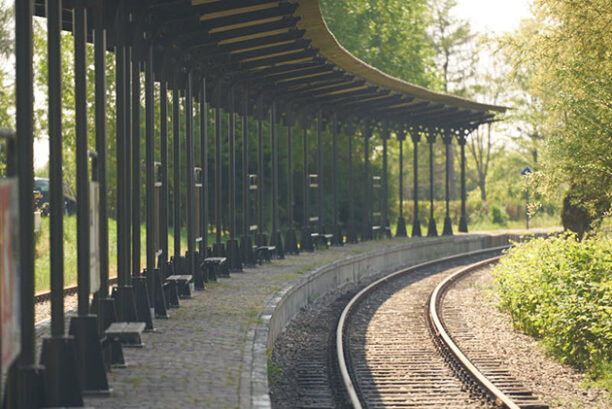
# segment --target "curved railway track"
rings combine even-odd
[[[457,282],[472,272],[496,262],[499,256],[473,263],[475,258],[498,253],[504,248],[496,248],[440,259],[398,271],[370,284],[353,297],[341,314],[335,334],[337,359],[342,382],[351,404],[354,408],[405,407],[458,408],[481,408],[542,409],[547,408],[504,369],[499,361],[488,355],[485,348],[473,339],[466,327],[460,325],[460,312],[443,303],[445,293]],[[470,259],[473,264],[457,268],[457,261]],[[414,275],[425,270],[430,270],[415,279]],[[440,274],[432,274],[432,269],[437,269]],[[454,266],[449,269],[448,262],[454,262]],[[450,332],[447,323],[453,324]]]

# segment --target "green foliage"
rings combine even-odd
[[[427,28],[431,18],[428,11],[428,2],[424,0],[380,0],[376,1],[360,0],[345,1],[331,0],[321,0],[321,6],[325,20],[332,32],[343,46],[353,54],[367,63],[393,76],[424,86],[433,86],[437,79],[433,62],[434,51],[428,41]]]
[[[502,41],[514,69],[517,82],[527,93],[526,101],[532,101],[536,110],[528,110],[523,119],[528,122],[530,138],[544,138],[542,191],[550,195],[556,195],[559,186],[572,186],[571,201],[581,207],[595,219],[603,217],[609,209],[612,198],[612,147],[610,143],[612,116],[612,38],[609,34],[612,21],[612,10],[607,2],[580,2],[569,0],[536,0],[534,4],[534,18],[524,22],[518,32]]]
[[[516,327],[540,339],[547,348],[562,361],[572,365],[608,383],[612,382],[612,293],[612,237],[603,234],[580,241],[571,234],[546,239],[542,238],[516,244],[500,262],[494,272],[501,308],[511,314]]]
[[[506,225],[509,218],[508,214],[497,205],[492,205],[489,209],[489,215],[492,222],[492,223],[502,225]]]

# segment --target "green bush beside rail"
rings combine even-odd
[[[575,236],[569,234],[558,237],[542,238],[516,244],[500,262],[493,272],[501,309],[509,312],[516,327],[540,339],[550,352],[562,361],[585,371],[610,391],[612,386],[612,236],[601,234],[578,242]]]

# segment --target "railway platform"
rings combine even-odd
[[[363,242],[285,258],[232,274],[230,278],[221,278],[215,283],[207,284],[206,291],[196,291],[191,299],[181,300],[180,308],[170,310],[170,319],[156,319],[154,332],[144,333],[142,339],[144,346],[140,348],[123,348],[127,367],[114,369],[108,374],[111,393],[107,396],[85,396],[86,407],[122,409],[155,408],[269,408],[267,372],[267,356],[276,337],[299,309],[324,293],[349,281],[359,281],[384,269],[394,268],[401,264],[409,265],[430,258],[497,245],[508,240],[510,234],[461,234],[456,236],[418,239],[398,238]],[[49,328],[44,322],[38,328],[38,337],[42,339]]]

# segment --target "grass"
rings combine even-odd
[[[35,282],[35,292],[48,291],[50,280],[50,251],[49,218],[44,216],[41,221],[41,230],[36,239]],[[77,257],[76,216],[64,216],[64,278],[66,286],[75,284],[77,280]],[[117,243],[116,220],[109,219],[108,227],[109,233],[109,277],[115,277],[117,273]],[[467,225],[470,231],[484,231],[525,228],[524,221],[509,221],[503,225],[491,223],[488,219]],[[559,225],[558,216],[549,216],[545,214],[538,214],[531,220],[530,227],[555,227]],[[146,265],[146,229],[143,224],[140,229],[141,243],[141,266]],[[187,246],[187,233],[184,227],[181,231],[181,249],[185,250]],[[171,255],[173,250],[174,237],[172,229],[170,229],[168,240]],[[438,217],[437,227],[439,235],[443,230],[443,217]],[[214,232],[209,232],[208,237],[209,244],[215,242],[216,238]],[[301,269],[298,273],[303,273],[312,269],[312,264]],[[427,223],[421,225],[423,235],[427,234]],[[407,227],[409,236],[412,229],[410,223]],[[397,229],[394,223],[391,227],[394,234]],[[227,234],[223,234],[222,240],[227,241]],[[458,226],[453,226],[455,232]]]
[[[50,220],[47,216],[41,219],[41,229],[36,238],[35,259],[35,289],[36,293],[48,290],[50,286]],[[64,280],[65,286],[76,284],[77,280],[77,236],[76,215],[64,216]],[[114,278],[117,274],[117,241],[116,220],[109,219],[108,227],[109,237],[109,276]],[[143,268],[146,263],[146,228],[143,224],[140,229],[141,265]],[[181,249],[183,253],[187,248],[187,234],[186,229],[181,229]],[[173,250],[174,236],[170,228],[168,240],[171,255]],[[208,238],[210,244],[216,240],[215,233],[209,233]],[[227,239],[224,234],[223,240]]]

